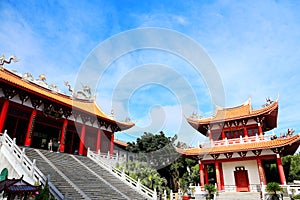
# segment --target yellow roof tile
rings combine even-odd
[[[178,152],[185,155],[193,155],[214,154],[220,153],[235,152],[248,151],[252,150],[267,149],[273,148],[280,147],[291,144],[300,140],[300,134],[291,137],[275,139],[273,140],[269,140],[254,142],[244,143],[225,145],[219,146],[215,146],[210,148],[206,147],[202,148],[198,148],[182,149],[178,148],[177,151]]]
[[[52,101],[58,102],[60,104],[73,108],[73,107],[90,114],[95,115],[99,117],[115,123],[119,125],[121,129],[126,129],[131,127],[134,126],[134,123],[119,122],[112,119],[103,112],[94,101],[89,101],[76,99],[72,99],[70,96],[51,91],[51,90],[43,87],[32,82],[24,80],[19,76],[5,69],[1,69],[3,70],[0,70],[0,80],[1,80],[9,84],[11,84],[21,89],[41,96]]]

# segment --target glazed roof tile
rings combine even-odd
[[[123,141],[117,140],[115,138],[114,143],[124,147],[127,147],[128,145],[128,143]]]
[[[239,119],[253,116],[257,116],[268,112],[274,110],[279,107],[278,106],[278,101],[273,102],[267,106],[259,109],[253,110],[252,111],[252,107],[250,99],[243,104],[235,107],[227,108],[222,108],[217,106],[216,112],[213,116],[206,118],[201,118],[197,119],[193,118],[187,118],[187,121],[192,124],[205,124],[213,122],[220,122],[230,120]]]
[[[178,148],[177,151],[182,154],[187,155],[193,155],[214,154],[223,153],[234,152],[249,151],[253,150],[268,149],[279,147],[284,147],[282,146],[290,145],[300,140],[300,134],[291,137],[274,139],[275,140],[263,140],[255,142],[242,143],[226,145],[223,145],[211,147],[198,148],[182,149]]]
[[[126,129],[131,127],[134,126],[134,123],[120,122],[115,120],[111,118],[102,111],[96,103],[95,101],[88,101],[84,100],[72,99],[70,96],[55,92],[54,92],[49,89],[43,87],[30,81],[22,79],[23,78],[19,76],[8,70],[4,69],[0,70],[0,81],[1,79],[6,82],[16,86],[17,87],[21,89],[26,90],[34,94],[37,94],[43,97],[52,101],[58,102],[59,104],[78,109],[82,111],[105,119],[108,121],[113,122],[118,124],[121,129]]]

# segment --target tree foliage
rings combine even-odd
[[[293,180],[300,180],[300,155],[299,153],[294,155],[289,155],[282,158],[282,161],[285,172],[286,177],[288,182],[293,182]]]
[[[148,166],[148,164],[144,162],[134,161],[132,162],[130,161],[126,163],[121,163],[123,164],[116,167],[122,171],[124,170],[127,175],[136,180],[140,179],[140,183],[146,186],[151,189],[152,189],[156,188],[158,192],[164,193],[162,192],[165,190],[170,190],[167,186],[167,180],[163,177],[161,177],[159,173],[153,168]]]
[[[179,187],[183,188],[187,188],[190,183],[194,184],[199,182],[199,168],[197,162],[191,159],[184,158],[176,152],[174,145],[177,138],[176,134],[173,138],[169,137],[166,137],[162,131],[158,134],[154,134],[145,132],[141,137],[136,140],[136,142],[128,143],[127,150],[131,152],[137,153],[137,157],[139,161],[147,162],[151,166],[157,169],[158,173],[168,181],[168,187],[172,189],[173,191],[177,191]],[[190,174],[187,170],[187,166],[190,170]],[[180,143],[181,146],[185,144]]]

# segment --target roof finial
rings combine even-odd
[[[111,109],[110,117],[113,118],[114,118],[114,109]]]

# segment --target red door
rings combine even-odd
[[[249,185],[248,174],[247,170],[236,170],[238,171],[234,171],[234,172],[236,187],[237,192],[249,192]]]

